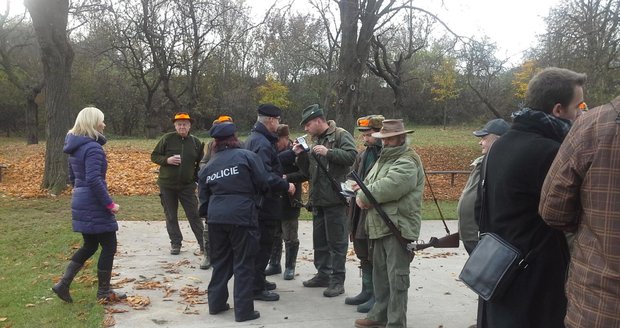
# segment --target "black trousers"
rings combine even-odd
[[[258,233],[257,228],[225,224],[215,224],[209,223],[209,237],[211,249],[211,262],[213,270],[208,289],[208,303],[210,311],[219,311],[225,308],[229,296],[228,287],[228,282],[234,274],[234,309],[236,318],[246,317],[254,312],[253,294],[254,260],[258,246]]]
[[[97,266],[98,270],[111,271],[113,264],[114,256],[117,250],[117,240],[116,231],[97,234],[82,234],[84,242],[82,246],[72,257],[72,261],[82,264],[87,260],[94,255],[100,244],[102,248],[101,253],[99,257]]]
[[[258,250],[255,261],[254,284],[254,293],[261,293],[265,288],[265,269],[269,261],[274,241],[274,236],[280,224],[281,220],[265,220],[259,218],[259,230],[260,236]]]

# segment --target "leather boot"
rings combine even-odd
[[[312,288],[321,287],[328,287],[329,285],[329,280],[330,282],[329,276],[321,273],[317,273],[314,277],[308,280],[303,282],[303,286],[306,287]]]
[[[205,270],[209,269],[211,267],[210,256],[210,247],[208,243],[205,243],[204,248],[203,260],[202,261],[200,265],[200,269]]]
[[[61,279],[57,284],[52,287],[53,292],[62,300],[69,303],[73,302],[72,298],[70,294],[70,285],[75,277],[82,267],[82,264],[74,261],[71,261],[68,265]]]
[[[375,303],[374,291],[372,271],[372,265],[368,265],[368,266],[363,273],[362,280],[363,288],[367,290],[370,297],[367,301],[357,306],[357,312],[363,313],[367,313],[371,310]]]
[[[355,327],[358,328],[385,328],[385,324],[382,323],[378,321],[373,320],[366,318],[362,319],[359,319],[355,320]]]
[[[361,265],[362,277],[362,288],[361,292],[357,295],[352,297],[347,297],[345,300],[345,304],[352,305],[358,305],[362,304],[366,302],[371,298],[372,294],[372,268],[367,265]]]
[[[97,299],[100,301],[113,301],[117,299],[125,299],[127,296],[123,293],[116,293],[110,289],[110,283],[112,272],[108,270],[100,270],[97,272],[98,280],[98,284]]]
[[[285,243],[286,252],[285,255],[285,270],[283,276],[283,280],[290,280],[294,279],[295,272],[296,260],[299,248],[299,241],[294,242],[289,242]]]
[[[282,240],[281,238],[275,241],[271,251],[271,254],[269,262],[265,270],[265,275],[268,276],[281,273],[282,271],[281,265],[282,247]]]

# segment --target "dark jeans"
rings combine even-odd
[[[258,250],[255,261],[254,289],[254,293],[259,293],[265,289],[264,283],[265,281],[265,269],[269,261],[274,241],[274,235],[279,228],[280,222],[279,220],[265,220],[259,218],[259,230],[260,236]]]
[[[196,194],[196,186],[193,184],[180,189],[167,188],[160,186],[160,197],[166,218],[166,226],[169,236],[171,245],[181,246],[183,238],[179,225],[178,218],[178,204],[180,202],[184,210],[191,228],[201,250],[204,246],[203,233],[204,225],[198,213],[198,202]]]
[[[216,312],[225,308],[229,294],[227,284],[234,273],[234,309],[236,318],[246,317],[254,311],[253,295],[254,261],[255,255],[258,248],[258,233],[257,228],[224,224],[208,224],[209,235],[211,250],[211,262],[213,270],[210,282],[208,286],[208,301],[209,309]]]
[[[313,234],[314,264],[317,270],[320,274],[329,275],[331,281],[344,283],[345,277],[345,267],[346,255],[348,248],[348,235],[346,211],[344,205],[339,205],[328,207],[313,207]]]
[[[360,261],[360,265],[362,268],[367,267],[371,267],[372,263],[372,252],[370,240],[368,238],[362,239],[355,238],[353,241],[353,246],[357,257]]]
[[[84,242],[82,246],[72,257],[72,261],[82,264],[87,260],[94,255],[100,244],[102,248],[100,256],[99,256],[97,268],[102,271],[111,271],[112,269],[114,257],[117,249],[117,242],[116,231],[108,232],[97,234],[82,234]]]

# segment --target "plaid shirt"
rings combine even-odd
[[[545,180],[539,210],[541,215],[549,225],[566,231],[576,231],[572,256],[566,288],[568,302],[567,315],[565,321],[567,327],[620,327],[620,123],[616,122],[620,111],[620,96],[610,103],[594,109],[581,116],[575,123],[561,147]]]

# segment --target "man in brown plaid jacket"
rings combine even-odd
[[[559,150],[544,183],[539,208],[540,213],[548,225],[570,232],[576,232],[566,288],[568,301],[567,314],[565,320],[566,327],[620,327],[620,96],[611,102],[591,110],[583,115],[576,121]]]

